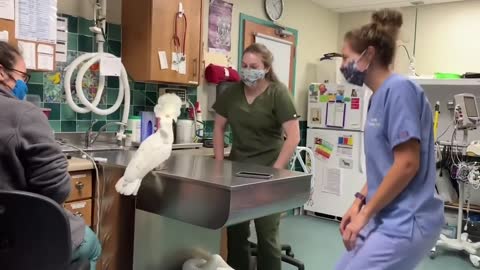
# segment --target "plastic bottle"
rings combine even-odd
[[[195,103],[196,117],[197,122],[195,123],[196,125],[197,134],[199,138],[203,139],[204,130],[203,118],[201,109],[200,104],[201,103],[197,102]]]
[[[132,143],[140,143],[141,141],[141,117],[139,116],[130,116],[127,125],[127,129],[132,131],[131,137],[132,139]]]
[[[125,138],[125,147],[131,147],[132,145],[132,130],[126,130],[125,133],[126,137]]]

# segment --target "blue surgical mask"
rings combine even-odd
[[[25,100],[26,96],[28,92],[28,88],[26,83],[22,80],[17,80],[15,86],[12,91],[14,96],[18,98],[17,99],[21,100]]]
[[[342,66],[340,69],[341,72],[344,76],[347,81],[351,84],[359,86],[363,86],[367,72],[368,68],[363,71],[360,71],[358,67],[358,63],[363,55],[364,55],[365,51],[364,51],[357,60],[352,60],[348,62],[346,66]]]
[[[258,81],[265,78],[266,72],[265,70],[261,69],[256,69],[242,68],[240,72],[240,74],[241,78],[245,85],[246,85],[250,87],[254,86]]]

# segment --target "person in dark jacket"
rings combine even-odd
[[[28,91],[27,84],[29,78],[24,60],[16,48],[4,42],[0,42],[0,107],[2,111],[0,118],[0,190],[17,190],[40,194],[50,198],[60,204],[64,203],[70,192],[71,187],[70,178],[67,168],[68,164],[67,159],[54,139],[53,133],[47,119],[40,109],[24,100]],[[90,260],[91,270],[95,269],[96,262],[101,254],[101,247],[98,239],[92,230],[86,226],[83,220],[66,211],[70,223],[73,255],[72,260],[86,259]]]

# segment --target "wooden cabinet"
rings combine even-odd
[[[122,0],[122,59],[127,71],[135,81],[168,83],[188,85],[199,85],[202,50],[202,0],[142,0],[136,1]],[[182,52],[185,46],[186,64],[186,75],[172,70],[172,52]],[[159,52],[166,52],[166,57],[168,61],[168,69],[161,69]],[[183,18],[176,18],[180,3],[182,3],[186,19],[186,25]],[[175,21],[177,24],[177,35],[180,41],[180,49],[174,45]]]
[[[75,215],[84,219],[86,226],[92,226],[92,201],[93,200],[89,199],[87,200],[77,201],[73,202],[65,203],[64,207]]]
[[[81,171],[83,172],[71,173],[71,191],[69,196],[66,201],[69,202],[69,201],[73,201],[91,198],[93,193],[92,192],[92,172],[90,171]]]
[[[93,226],[92,220],[93,206],[92,207],[93,197],[93,185],[92,170],[82,171],[70,172],[71,178],[71,191],[63,207],[75,215],[80,217],[84,219],[86,226]]]

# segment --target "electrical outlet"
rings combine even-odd
[[[451,100],[447,102],[447,108],[449,111],[453,111],[455,108],[455,104],[453,100]]]

